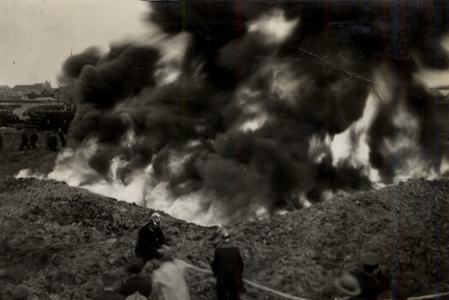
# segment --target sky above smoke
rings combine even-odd
[[[142,17],[148,9],[146,1],[130,0],[98,0],[93,2],[86,0],[69,0],[65,1],[47,0],[25,0],[21,1],[3,0],[0,4],[0,21],[1,25],[0,36],[0,67],[2,71],[0,75],[0,85],[6,84],[10,86],[43,82],[47,79],[56,87],[61,62],[72,52],[79,53],[92,44],[106,50],[112,41],[135,37],[149,30],[147,23],[142,22]],[[428,85],[433,86],[448,84],[449,80],[449,73],[445,71],[440,73],[430,72],[421,77]],[[449,39],[444,43],[449,49]]]
[[[132,38],[148,31],[148,27],[142,20],[144,12],[148,9],[147,3],[141,1],[115,0],[68,0],[64,1],[52,0],[25,0],[21,1],[3,0],[0,3],[0,70],[0,85],[6,85],[10,86],[45,82],[46,79],[50,81],[53,87],[57,87],[57,78],[60,71],[61,62],[65,60],[70,53],[80,53],[92,44],[106,50],[111,42],[125,38]]]
[[[131,186],[141,192],[135,202],[171,213],[178,217],[208,224],[228,223],[261,217],[274,213],[303,207],[306,203],[323,201],[328,193],[369,189],[375,185],[392,183],[400,177],[438,176],[447,150],[439,135],[448,129],[439,114],[438,103],[417,76],[423,70],[446,70],[449,66],[448,52],[442,44],[447,32],[449,10],[445,3],[413,1],[398,4],[382,1],[352,2],[280,1],[275,4],[269,1],[226,2],[186,1],[184,8],[182,2],[153,2],[145,20],[152,31],[136,40],[112,44],[108,52],[92,48],[70,57],[63,63],[61,80],[75,80],[81,90],[76,116],[69,129],[69,148],[59,158],[53,177],[103,190],[121,185],[122,192]]]

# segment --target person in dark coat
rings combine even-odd
[[[118,277],[115,273],[109,272],[105,272],[107,273],[102,274],[102,278],[104,289],[104,291],[98,294],[93,296],[92,300],[125,300],[125,296],[122,295],[116,292],[114,289],[115,284],[118,279]]]
[[[44,122],[44,127],[46,131],[51,131],[52,129],[52,124],[49,118],[47,117]]]
[[[58,135],[61,142],[62,147],[64,148],[66,145],[66,140],[64,136],[63,131],[60,129],[58,129]]]
[[[36,149],[36,143],[38,140],[38,136],[34,131],[33,133],[30,137],[31,148],[32,147],[34,149]]]
[[[22,130],[21,133],[21,144],[19,150],[20,151],[24,150],[22,149],[24,148],[28,148],[26,149],[30,150],[30,148],[28,144],[28,138],[27,134],[25,130]]]
[[[363,268],[364,268],[363,272],[353,272],[352,274],[358,279],[362,292],[357,297],[361,299],[372,300],[376,300],[378,295],[389,289],[390,281],[387,277],[379,268],[380,259],[379,256],[373,253],[368,253],[362,257]]]
[[[57,151],[57,137],[50,133],[47,133],[47,146],[50,151]]]
[[[369,253],[362,256],[363,271],[353,271],[349,273],[357,280],[358,285],[360,288],[360,292],[353,297],[348,299],[354,300],[359,299],[370,300],[374,300],[378,299],[378,295],[389,289],[390,285],[390,281],[388,277],[379,269],[379,265],[380,261],[379,256],[373,253]]]
[[[0,291],[3,291],[3,290],[8,282],[9,276],[8,271],[6,267],[6,264],[0,263]],[[2,300],[2,293],[0,292],[0,300]]]
[[[150,221],[139,230],[137,243],[135,249],[135,253],[136,257],[144,260],[145,262],[154,258],[160,259],[161,254],[157,251],[162,248],[166,243],[163,233],[160,227],[160,223],[161,217],[158,213],[153,213],[151,217],[150,216]]]
[[[66,135],[68,131],[68,129],[67,120],[64,120],[62,126],[61,125],[62,132],[65,136]]]
[[[211,264],[212,270],[214,275],[217,279],[217,296],[218,300],[240,300],[240,295],[243,291],[243,280],[242,276],[243,268],[243,261],[238,247],[234,244],[233,240],[227,231],[223,229],[222,234],[222,241],[218,244],[214,254],[214,259]]]
[[[132,295],[136,292],[148,298],[152,291],[152,280],[142,275],[141,273],[145,265],[145,261],[138,258],[134,258],[127,267],[126,270],[129,274],[129,278],[121,285],[117,292],[124,296]]]

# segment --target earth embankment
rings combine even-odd
[[[381,189],[353,194],[337,194],[330,200],[305,209],[254,222],[245,222],[228,227],[235,236],[244,260],[244,278],[273,289],[309,299],[330,299],[334,294],[333,279],[346,271],[360,268],[360,255],[371,250],[382,256],[381,268],[390,275],[392,287],[382,298],[391,298],[391,292],[395,286],[401,295],[410,297],[449,291],[449,181],[416,179]],[[101,290],[100,274],[107,270],[118,270],[123,281],[126,276],[123,268],[134,255],[134,247],[139,227],[146,222],[152,210],[128,203],[97,195],[83,189],[71,187],[61,182],[31,178],[16,179],[11,175],[28,166],[39,168],[39,162],[48,155],[46,149],[15,151],[11,143],[1,157],[4,172],[0,180],[0,231],[0,262],[9,275],[2,283],[2,299],[90,299],[92,295]],[[201,268],[207,268],[213,254],[213,247],[209,239],[217,227],[204,227],[173,218],[163,213],[163,229],[175,256]],[[214,280],[209,275],[188,271],[187,279],[192,299],[215,299]],[[243,299],[281,299],[248,286]],[[149,275],[159,265],[155,260],[145,266],[144,274]],[[26,156],[33,156],[35,161],[27,165]]]

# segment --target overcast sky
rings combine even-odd
[[[140,35],[147,31],[147,24],[141,20],[149,8],[148,3],[144,1],[134,0],[0,0],[0,85],[6,84],[12,87],[17,84],[25,84],[40,83],[49,80],[53,87],[57,87],[57,76],[65,59],[69,56],[71,51],[76,54],[91,46],[99,46],[106,51],[111,42]],[[443,85],[449,84],[449,72],[425,72],[418,75],[430,86]],[[449,38],[444,43],[449,50]]]
[[[70,55],[71,49],[76,54],[93,45],[99,46],[105,50],[112,41],[140,35],[145,32],[145,24],[142,20],[144,14],[149,11],[148,2],[132,0],[0,0],[0,85],[6,84],[12,87],[17,84],[25,84],[40,83],[49,80],[53,87],[57,86],[57,75],[60,71],[62,63]]]

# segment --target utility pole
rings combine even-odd
[[[65,95],[64,100],[64,111],[67,111],[67,98]]]

